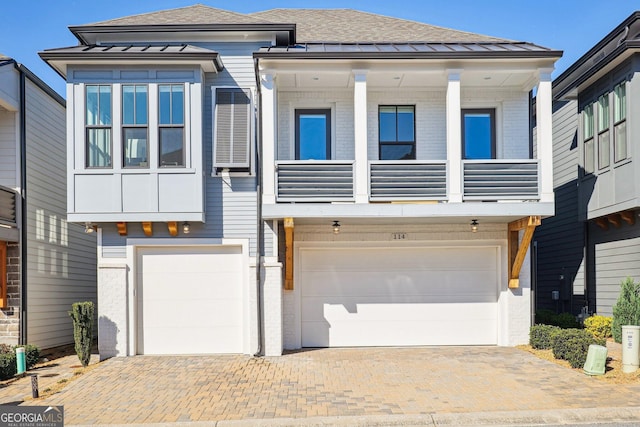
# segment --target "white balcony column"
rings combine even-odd
[[[456,69],[447,70],[448,76],[448,80],[446,98],[446,127],[447,155],[448,165],[447,169],[448,199],[449,203],[458,203],[462,202],[462,151],[461,146],[462,142],[461,127],[461,94],[460,75],[462,70]]]
[[[277,104],[274,77],[274,73],[265,72],[260,74],[260,95],[261,105],[260,110],[262,126],[261,130],[262,144],[262,180],[263,204],[275,204],[276,199],[275,194],[275,158],[277,138],[277,129],[276,125],[277,111]]]
[[[552,133],[552,80],[551,75],[553,68],[546,68],[544,69],[539,69],[539,81],[536,98],[536,109],[537,153],[539,165],[540,202],[554,202],[553,181],[553,156]]]
[[[368,142],[367,137],[367,84],[366,80],[367,70],[354,70],[354,132],[355,154],[355,175],[354,179],[355,191],[355,203],[368,203],[368,153],[367,146]]]

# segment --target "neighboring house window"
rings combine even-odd
[[[184,85],[159,85],[159,163],[160,167],[185,166],[184,136]]]
[[[108,168],[112,167],[112,99],[111,86],[107,85],[86,85],[86,111],[85,118],[86,122],[85,135],[85,163],[87,168]]]
[[[598,140],[598,168],[601,169],[609,167],[610,163],[610,140],[609,123],[610,119],[609,114],[609,97],[607,93],[598,98],[597,105]]]
[[[584,157],[584,171],[586,174],[593,173],[595,168],[594,143],[594,108],[592,103],[584,107],[582,116],[583,124],[583,135]]]
[[[250,158],[251,126],[252,120],[250,91],[238,88],[215,88],[214,135],[214,168],[248,169],[250,165]]]
[[[148,87],[145,85],[122,85],[122,129],[123,151],[123,167],[149,167],[148,156]]]
[[[613,98],[613,111],[614,133],[614,161],[618,162],[627,158],[626,123],[626,87],[624,82],[614,87]]]
[[[330,137],[331,133],[331,109],[299,109],[295,111],[295,140],[296,160],[327,160],[331,159],[331,141]]]
[[[496,159],[496,138],[495,109],[462,109],[462,155],[464,159],[475,160],[492,159]]]
[[[379,106],[379,160],[416,160],[415,124],[415,106]]]

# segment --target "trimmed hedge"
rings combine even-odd
[[[587,357],[589,345],[593,344],[602,345],[606,344],[603,339],[596,339],[589,331],[578,329],[562,329],[552,338],[552,348],[555,359],[567,360],[570,364],[572,368],[578,368],[583,367]]]
[[[538,324],[540,325],[535,325],[530,328],[530,339],[529,341],[532,348],[537,349],[552,349],[553,337],[558,334],[561,329],[557,326],[542,324]]]
[[[613,318],[599,315],[594,315],[585,319],[584,322],[585,329],[589,332],[596,338],[605,340],[612,336],[612,324]]]
[[[581,327],[577,321],[575,316],[569,313],[565,313],[557,314],[550,310],[545,309],[541,309],[536,312],[535,320],[536,318],[536,324],[543,324],[557,326],[564,329],[575,328]]]
[[[2,343],[0,346],[0,380],[8,379],[17,374],[17,364],[15,351],[19,346],[12,347]],[[27,371],[38,362],[40,353],[38,347],[30,344],[22,347],[25,347],[25,362]]]

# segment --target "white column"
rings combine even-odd
[[[368,176],[367,123],[367,95],[366,70],[354,70],[354,131],[355,153],[355,203],[368,203]]]
[[[551,74],[553,69],[539,69],[539,81],[536,98],[536,107],[537,155],[539,164],[540,202],[554,202],[553,185],[553,155],[552,132],[552,83]]]
[[[461,133],[461,99],[460,78],[461,70],[447,70],[448,76],[448,80],[446,98],[446,127],[447,155],[448,165],[447,172],[448,194],[448,201],[451,203],[458,203],[462,202],[462,151],[461,146],[462,142]]]
[[[262,126],[261,132],[262,140],[262,161],[263,203],[268,204],[275,204],[275,151],[277,139],[276,133],[277,129],[276,125],[277,109],[276,97],[274,79],[274,75],[270,73],[262,73],[260,90]]]

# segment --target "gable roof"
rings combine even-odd
[[[392,43],[427,42],[512,42],[509,40],[446,28],[403,19],[349,9],[274,9],[250,14],[250,16],[273,22],[288,23],[296,23],[296,43]]]

